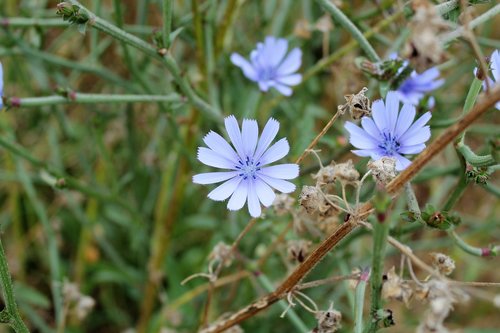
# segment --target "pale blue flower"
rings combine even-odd
[[[3,94],[3,67],[1,61],[0,63],[0,110],[3,106],[3,98],[2,100]]]
[[[261,213],[261,203],[266,207],[270,206],[276,197],[272,188],[284,193],[289,193],[295,191],[295,185],[285,180],[296,178],[300,172],[297,164],[284,164],[269,166],[268,165],[286,156],[289,151],[289,144],[285,138],[278,141],[271,146],[270,145],[278,133],[279,127],[279,122],[272,118],[266,124],[259,139],[258,126],[256,120],[244,119],[241,132],[236,117],[230,116],[225,119],[225,127],[233,147],[220,135],[212,131],[207,134],[203,140],[208,147],[198,147],[198,159],[204,164],[229,171],[203,173],[193,176],[193,182],[199,184],[210,184],[224,182],[208,194],[209,198],[216,201],[222,201],[230,197],[227,206],[228,210],[240,210],[248,201],[248,209],[251,216],[258,217]]]
[[[263,43],[258,43],[256,48],[250,54],[250,62],[237,53],[233,53],[230,58],[231,62],[242,69],[244,75],[250,80],[258,83],[260,90],[266,92],[273,87],[286,96],[290,96],[292,93],[290,86],[298,85],[302,79],[302,75],[295,72],[299,69],[301,63],[302,53],[299,48],[293,48],[287,56],[288,46],[288,41],[285,39],[268,36]]]
[[[444,79],[436,80],[440,75],[439,71],[435,66],[419,74],[415,71],[412,72],[409,77],[405,79],[397,89],[397,93],[399,97],[403,103],[409,103],[414,105],[418,105],[420,101],[425,95],[441,86],[444,82]]]
[[[383,100],[376,100],[372,105],[372,115],[373,119],[369,117],[362,117],[361,122],[362,128],[350,122],[346,122],[345,127],[350,135],[350,143],[359,150],[351,151],[358,156],[371,157],[374,161],[384,157],[394,157],[396,160],[396,170],[403,170],[411,164],[409,160],[401,154],[416,154],[421,152],[425,147],[425,142],[428,141],[431,135],[429,126],[425,124],[431,119],[431,113],[427,112],[414,122],[416,111],[415,106],[409,103],[404,103],[400,112],[400,103],[398,93],[390,90],[385,100],[385,105]]]

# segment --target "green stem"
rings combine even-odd
[[[467,95],[466,98],[463,109],[462,116],[469,112],[473,107],[480,92],[482,87],[482,81],[474,77],[472,84],[471,84]],[[463,143],[464,141],[466,131],[464,131],[460,136],[459,142]]]
[[[390,225],[389,224],[390,219],[388,219],[389,214],[388,212],[384,212],[381,219],[377,220],[373,225],[373,248],[372,261],[371,288],[371,305],[370,312],[373,319],[371,321],[368,330],[369,333],[378,331],[378,321],[375,316],[378,310],[382,308],[381,290],[382,288],[382,279],[387,240]]]
[[[67,104],[85,104],[108,103],[120,103],[149,102],[167,102],[171,103],[178,102],[182,102],[182,97],[176,94],[162,95],[119,95],[97,94],[75,93],[69,93],[67,97],[57,95],[38,97],[18,98],[14,97],[8,98],[5,104],[12,107],[34,107],[50,105]]]
[[[187,80],[183,76],[179,67],[175,60],[168,52],[162,55],[159,54],[156,48],[143,40],[98,17],[75,0],[70,0],[71,3],[77,6],[82,10],[86,11],[90,19],[88,24],[104,33],[105,33],[116,39],[125,43],[162,62],[162,63],[172,75],[174,80],[185,95],[188,101],[199,110],[205,113],[213,119],[222,120],[221,111],[210,105],[197,95]]]
[[[7,323],[13,328],[16,333],[29,333],[28,329],[24,323],[19,313],[15,299],[12,283],[11,277],[8,269],[8,265],[5,253],[3,247],[3,245],[0,238],[0,278],[5,305],[5,309],[0,312],[0,318],[2,318],[2,322]]]
[[[370,269],[367,269],[362,272],[356,288],[355,303],[355,311],[354,320],[355,318],[354,329],[355,333],[363,333],[363,313],[365,293],[367,282],[370,277]]]
[[[448,235],[452,237],[456,245],[465,252],[478,257],[487,257],[496,256],[499,250],[500,250],[500,246],[493,246],[482,248],[475,247],[468,244],[461,238],[458,235],[454,230],[448,231]]]
[[[172,23],[173,7],[173,1],[171,0],[163,0],[163,12],[162,10],[163,16],[163,43],[165,48],[168,49],[170,48],[170,36]]]
[[[500,13],[500,4],[498,4],[492,8],[474,19],[469,22],[469,28],[472,29],[493,18]],[[457,38],[461,37],[465,30],[464,27],[461,27],[443,37],[443,42],[445,44]]]
[[[348,30],[353,37],[359,44],[366,54],[371,61],[375,62],[379,62],[380,58],[374,49],[368,41],[363,34],[352,22],[338,7],[328,0],[316,0],[323,8],[326,11],[347,30]]]
[[[286,301],[283,300],[278,302],[280,306],[283,310],[287,310],[286,316],[292,323],[297,329],[300,332],[308,332],[310,331],[294,310],[294,309],[290,308],[288,309],[288,304]],[[269,279],[263,273],[259,272],[257,279],[265,289],[269,292],[274,292],[275,288]]]

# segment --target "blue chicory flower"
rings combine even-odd
[[[351,151],[358,156],[370,157],[375,160],[385,157],[392,157],[396,159],[396,170],[400,171],[407,167],[412,163],[401,154],[416,154],[422,151],[425,147],[425,143],[431,136],[429,125],[424,125],[431,119],[431,112],[426,112],[413,123],[416,113],[415,106],[409,103],[404,103],[400,111],[400,100],[397,92],[389,91],[385,100],[385,105],[383,100],[376,100],[372,105],[372,118],[364,116],[361,120],[362,129],[351,122],[346,122],[345,127],[350,135],[350,143],[359,150]]]
[[[208,147],[198,147],[198,158],[203,164],[230,171],[204,173],[193,175],[193,182],[199,184],[210,184],[224,182],[208,194],[209,198],[216,201],[222,201],[230,197],[227,206],[228,210],[240,210],[248,201],[248,209],[251,216],[258,217],[261,213],[261,203],[266,207],[270,206],[276,197],[272,188],[284,193],[289,193],[295,191],[295,185],[285,180],[296,178],[300,172],[297,164],[283,164],[271,166],[266,166],[288,155],[289,145],[287,140],[283,138],[270,146],[279,131],[279,122],[272,118],[266,124],[259,139],[258,126],[256,120],[244,119],[241,132],[236,117],[230,116],[225,119],[225,127],[233,147],[218,133],[211,131],[202,139]]]
[[[412,72],[409,77],[405,79],[397,89],[397,93],[399,97],[403,103],[409,103],[414,105],[418,105],[421,99],[428,93],[438,88],[444,83],[444,79],[436,80],[440,75],[439,70],[435,67],[433,67],[419,74],[415,71]]]
[[[244,75],[250,80],[258,83],[260,90],[266,92],[273,87],[286,96],[290,96],[292,93],[290,86],[294,86],[300,83],[303,75],[296,73],[301,64],[302,53],[299,48],[293,48],[287,56],[288,46],[288,41],[285,39],[268,36],[263,43],[258,43],[256,48],[250,54],[250,62],[237,53],[233,53],[230,58],[231,62],[242,69]]]
[[[1,61],[0,64],[0,109],[2,109],[3,105],[3,98],[2,100],[3,94],[3,67]]]

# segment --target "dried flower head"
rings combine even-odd
[[[408,44],[406,45],[404,53],[405,58],[409,58],[415,68],[419,71],[426,69],[431,65],[442,62],[445,58],[443,43],[439,36],[449,28],[445,20],[440,15],[433,4],[427,0],[417,0],[413,2],[413,8],[415,13],[410,22],[409,26],[411,33]]]
[[[355,185],[359,179],[360,175],[359,173],[354,166],[353,162],[349,159],[347,162],[336,164],[334,168],[335,170],[335,177],[344,185],[348,184]]]
[[[409,306],[409,302],[414,292],[408,282],[405,281],[396,273],[394,265],[387,273],[384,277],[384,280],[382,288],[382,296],[384,299],[395,300],[404,302],[406,306]]]
[[[373,177],[377,183],[384,186],[397,176],[396,167],[396,159],[392,157],[382,157],[380,160],[370,161],[367,165],[368,169],[372,171],[371,172]]]
[[[318,173],[312,175],[313,179],[317,181],[318,186],[331,184],[335,183],[336,179],[336,173],[335,164],[332,160],[331,164],[325,167],[321,167]]]
[[[332,333],[336,332],[341,328],[341,324],[342,314],[338,311],[333,308],[333,302],[327,311],[318,311],[316,314],[316,318],[318,322],[317,327],[312,330],[311,333]]]
[[[282,94],[289,97],[292,93],[290,86],[298,85],[302,80],[302,75],[295,72],[299,69],[301,63],[302,53],[299,48],[293,48],[287,56],[288,46],[288,40],[281,38],[276,38],[272,36],[267,36],[263,43],[258,43],[256,48],[250,54],[250,62],[237,53],[233,53],[230,58],[232,63],[242,69],[244,75],[250,80],[258,83],[260,90],[266,92],[271,88],[275,88]]]
[[[209,256],[209,260],[216,262],[219,262],[226,267],[230,266],[234,258],[234,254],[232,250],[232,247],[228,245],[223,242],[219,242],[212,250],[212,251]]]
[[[369,98],[364,95],[369,88],[364,87],[356,94],[352,94],[344,95],[346,102],[345,104],[338,106],[338,112],[343,115],[347,111],[349,112],[352,118],[356,120],[361,118],[365,116],[370,116],[371,112],[371,102]]]
[[[70,316],[75,318],[79,321],[81,321],[87,317],[87,316],[95,306],[95,301],[92,297],[85,295],[81,293],[77,284],[68,281],[64,281],[62,289],[65,305],[68,310]]]
[[[337,209],[332,206],[324,197],[320,189],[314,186],[304,186],[300,195],[299,200],[301,206],[305,209],[307,213],[311,215],[316,214],[323,216],[327,216],[336,215]]]
[[[308,240],[290,240],[287,244],[287,250],[289,258],[300,263],[302,263],[309,254],[311,245],[312,245],[312,242]]]
[[[212,131],[207,134],[203,140],[208,147],[198,147],[198,158],[203,164],[231,171],[215,172],[198,174],[193,177],[193,182],[199,184],[209,184],[225,182],[207,194],[211,200],[222,201],[230,197],[227,206],[228,210],[240,210],[248,201],[248,209],[251,216],[258,217],[261,213],[261,204],[268,208],[274,201],[275,194],[272,188],[284,193],[289,193],[295,191],[295,185],[285,180],[296,178],[300,172],[297,164],[283,164],[272,166],[266,166],[288,155],[289,145],[285,137],[270,146],[279,129],[279,123],[272,118],[266,124],[259,139],[257,122],[254,120],[244,119],[241,132],[236,117],[230,116],[224,119],[226,129],[234,148],[220,135]]]
[[[396,92],[390,91],[387,95],[385,102],[381,99],[376,101],[372,104],[372,115],[373,119],[369,117],[363,117],[361,121],[362,129],[351,122],[346,122],[345,127],[350,134],[350,144],[360,149],[351,151],[358,156],[370,156],[373,160],[377,160],[383,157],[393,157],[397,160],[396,165],[396,170],[400,171],[407,167],[412,163],[401,154],[416,154],[422,151],[425,147],[425,143],[430,137],[430,127],[425,125],[431,119],[431,113],[427,112],[414,122],[416,111],[415,107],[409,103],[404,104],[400,112],[400,105],[399,98]]]
[[[427,282],[418,290],[418,294],[423,299],[429,301],[429,308],[421,323],[417,329],[417,333],[423,333],[448,332],[447,328],[444,326],[444,322],[453,308],[453,304],[460,302],[468,302],[469,297],[465,292],[458,288],[450,286],[446,281],[432,279]]]
[[[290,213],[293,209],[296,200],[289,195],[287,194],[277,194],[275,199],[273,203],[273,206],[277,215],[280,216]]]
[[[448,256],[444,254],[440,253],[430,253],[430,255],[432,259],[432,264],[440,273],[445,275],[449,275],[454,271],[455,267],[455,261]]]
[[[334,25],[330,14],[325,14],[318,19],[315,25],[315,29],[323,33],[327,33],[332,30],[333,30]]]

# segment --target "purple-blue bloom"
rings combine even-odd
[[[431,136],[429,125],[424,125],[431,119],[431,112],[426,112],[413,123],[416,113],[415,106],[409,103],[404,103],[400,111],[400,100],[397,92],[389,91],[384,103],[382,99],[373,102],[372,107],[372,115],[373,119],[369,117],[362,117],[361,122],[362,127],[357,126],[351,122],[346,122],[345,127],[350,135],[350,143],[359,150],[352,150],[355,155],[366,157],[370,156],[373,160],[377,160],[383,157],[394,157],[396,160],[396,170],[403,170],[411,164],[410,160],[401,155],[404,154],[416,154],[421,152],[425,147],[425,143]]]
[[[0,110],[3,106],[3,99],[2,101],[3,93],[3,69],[1,61],[0,63]]]
[[[415,71],[412,72],[409,77],[404,80],[397,90],[397,94],[403,103],[409,103],[414,105],[418,105],[421,99],[428,93],[438,88],[444,83],[444,79],[436,80],[440,75],[439,71],[435,66],[419,74]]]
[[[261,213],[261,204],[268,208],[273,202],[275,198],[273,188],[284,193],[289,193],[295,191],[295,185],[285,180],[296,178],[299,173],[299,166],[295,164],[268,165],[286,156],[290,150],[287,140],[283,138],[270,146],[279,131],[279,122],[272,118],[266,124],[259,139],[257,121],[244,118],[241,131],[235,117],[231,115],[225,118],[225,127],[233,147],[220,135],[211,130],[203,139],[207,147],[198,147],[198,158],[203,164],[229,171],[202,173],[193,176],[193,182],[199,184],[223,183],[209,193],[208,198],[217,201],[222,201],[230,197],[227,206],[228,210],[240,210],[248,201],[248,209],[251,216],[258,217]]]
[[[244,75],[250,80],[258,83],[260,90],[266,92],[273,87],[286,96],[290,96],[292,93],[290,86],[294,86],[300,83],[303,75],[296,73],[301,64],[302,53],[299,48],[293,48],[287,56],[288,46],[288,41],[285,39],[268,36],[263,43],[257,43],[257,48],[250,53],[250,62],[237,53],[233,53],[230,58],[231,62],[242,69]]]

